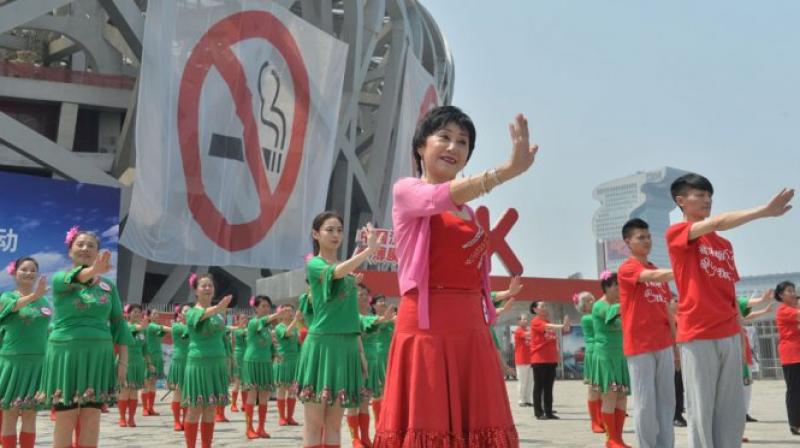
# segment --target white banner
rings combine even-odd
[[[310,231],[313,217],[324,209],[334,154],[334,147],[348,46],[314,27],[272,1],[256,0],[228,2],[169,1],[150,1],[146,19],[136,125],[136,176],[129,216],[120,243],[145,258],[168,263],[199,265],[231,265],[287,269],[302,266],[303,256],[310,251]]]
[[[392,173],[393,180],[414,175],[414,162],[411,152],[412,141],[418,122],[428,111],[439,104],[439,99],[436,90],[433,76],[426,70],[412,52],[408,51],[406,58],[401,107],[398,120],[396,143],[396,148]],[[387,209],[384,224],[391,225],[391,196],[389,197],[390,205]]]

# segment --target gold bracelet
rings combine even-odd
[[[502,184],[502,183],[501,179],[500,179],[496,168],[494,168],[491,170],[490,171],[497,185],[495,186],[498,186]]]

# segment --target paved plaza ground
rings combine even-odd
[[[516,407],[516,382],[507,382],[509,394],[512,399],[512,408],[522,447],[603,447],[603,436],[590,433],[585,402],[585,386],[577,381],[557,381],[554,392],[557,412],[562,420],[542,421],[535,420],[531,408]],[[751,442],[743,446],[800,447],[800,437],[790,435],[786,420],[784,400],[785,385],[782,381],[765,380],[755,382],[751,415],[761,421],[747,424],[746,432]],[[103,416],[100,447],[183,447],[183,435],[172,431],[169,401],[156,404],[160,417],[137,417],[138,428],[117,428],[117,410]],[[268,440],[247,441],[244,437],[244,414],[226,412],[232,423],[218,423],[214,441],[214,447],[301,447],[301,427],[277,427],[277,414],[274,401],[269,410],[267,429],[273,437]],[[38,420],[39,434],[38,446],[51,446],[52,425],[47,418],[47,413],[41,413]],[[676,428],[676,447],[686,447],[686,432],[684,428]],[[627,421],[624,439],[629,444],[635,446],[631,420]],[[350,440],[347,429],[343,427],[343,447],[349,447]],[[302,406],[298,404],[298,420],[302,422]],[[163,396],[163,391],[159,391],[158,397]]]

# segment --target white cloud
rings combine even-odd
[[[30,230],[35,229],[41,225],[41,220],[35,219],[29,219],[20,226],[19,227],[19,231]]]
[[[117,237],[119,236],[119,226],[120,225],[116,224],[101,233],[102,236],[106,238]]]

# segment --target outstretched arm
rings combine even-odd
[[[794,195],[794,190],[790,189],[784,188],[770,200],[767,204],[754,208],[743,210],[727,212],[693,224],[690,230],[689,239],[694,240],[706,234],[716,231],[723,231],[732,229],[757,219],[769,217],[777,217],[783,215],[793,207],[789,203]]]

